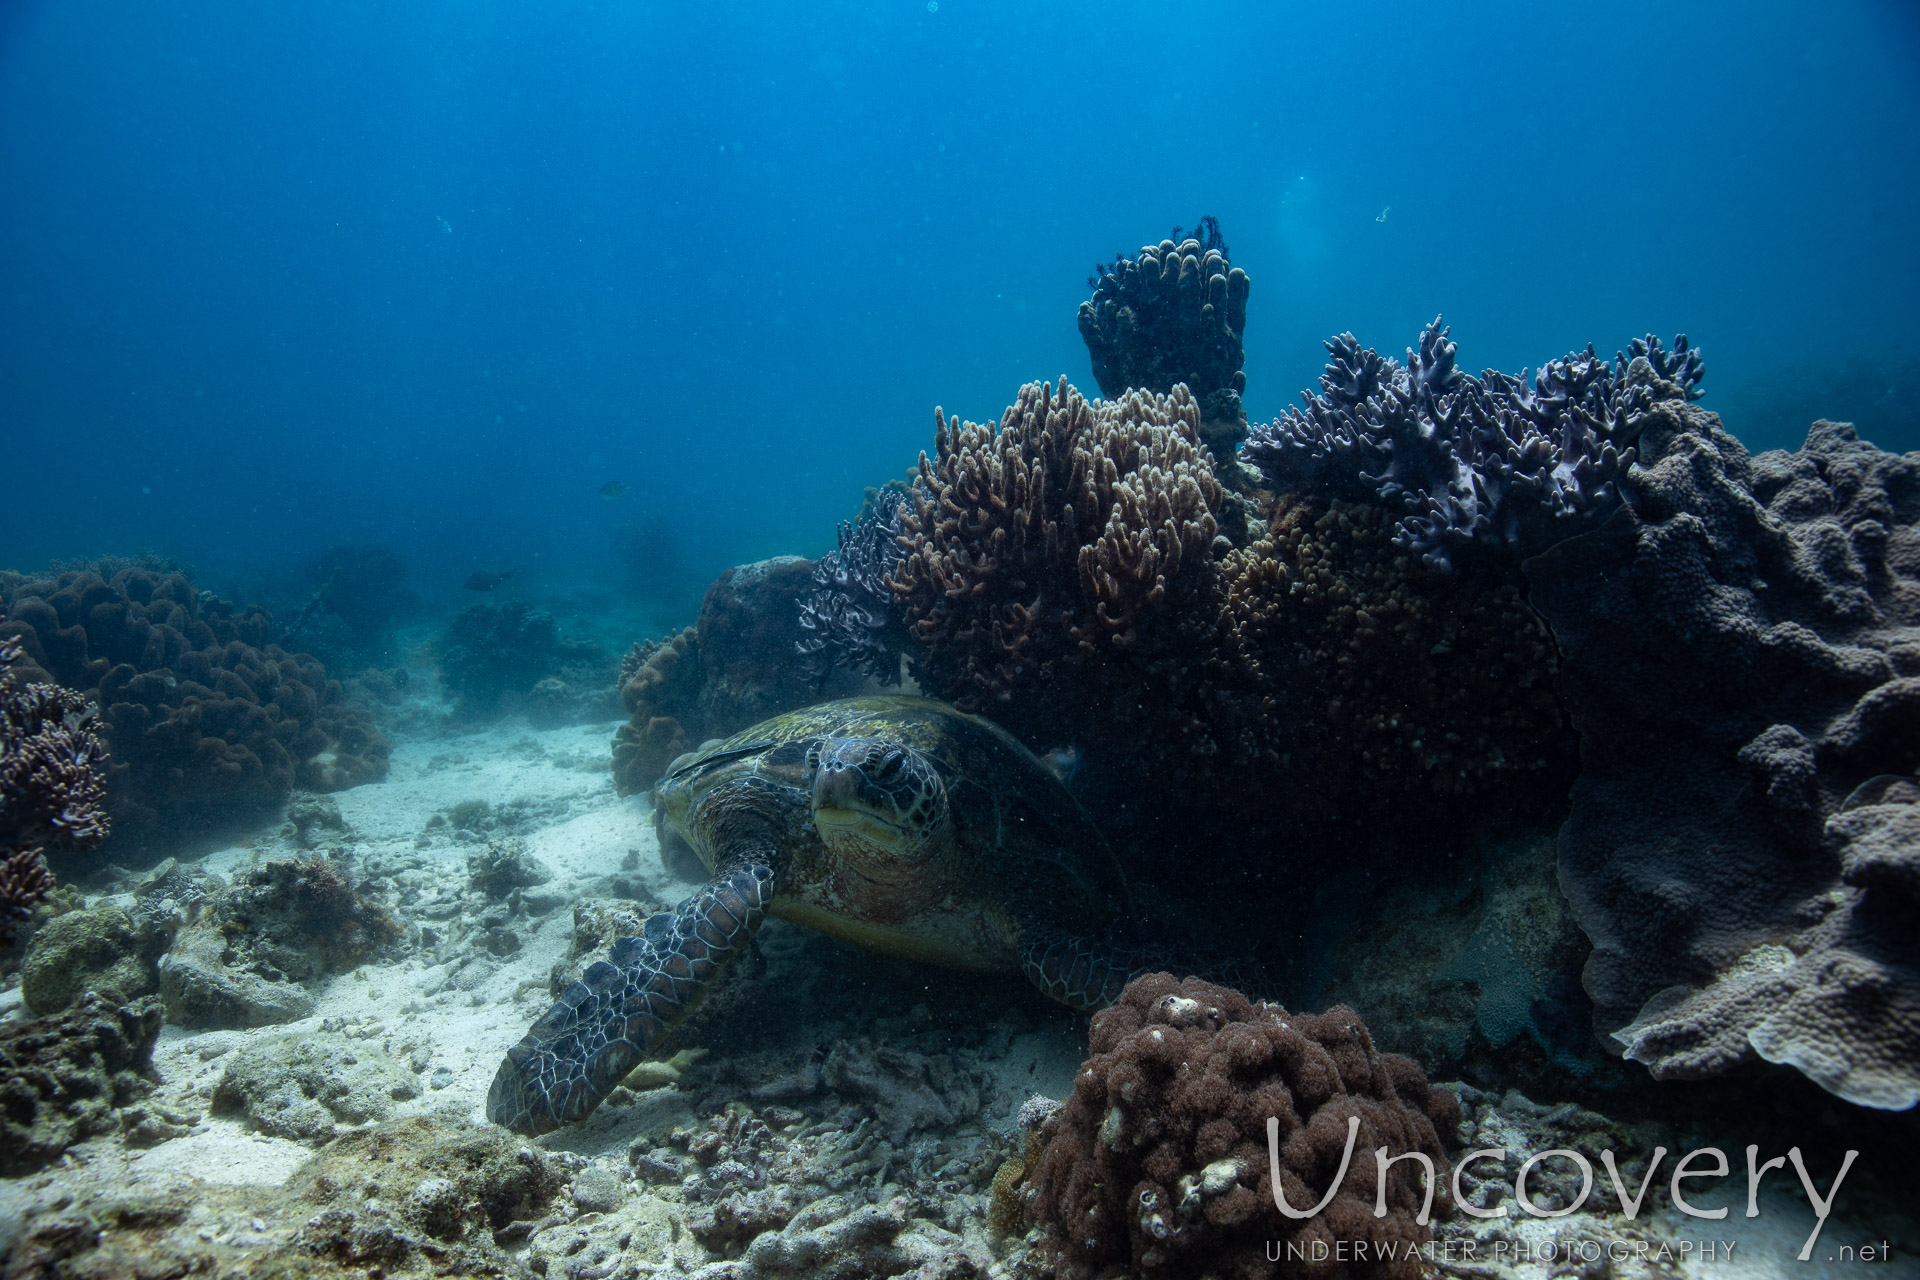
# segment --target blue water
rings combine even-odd
[[[932,407],[995,416],[1024,380],[1061,375],[1095,389],[1073,318],[1092,264],[1214,213],[1253,285],[1246,345],[1249,413],[1268,418],[1318,375],[1321,338],[1344,329],[1395,353],[1444,310],[1468,367],[1519,368],[1592,341],[1609,351],[1642,332],[1687,332],[1708,354],[1708,397],[1866,353],[1869,383],[1920,349],[1920,22],[1908,3],[1579,5],[1046,3],[902,0],[799,4],[205,2],[177,5],[9,0],[0,24],[0,566],[146,548],[194,562],[204,580],[294,564],[345,538],[392,543],[423,593],[452,601],[473,568],[516,568],[529,593],[615,582],[622,536],[642,527],[682,568],[636,590],[695,591],[715,567],[780,551],[819,553],[867,486],[904,471],[931,441]],[[1796,429],[1729,416],[1755,447],[1797,444]]]

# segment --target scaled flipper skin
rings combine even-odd
[[[739,851],[709,883],[670,912],[649,919],[645,936],[618,939],[605,961],[595,961],[507,1054],[489,1090],[488,1119],[523,1135],[540,1135],[587,1118],[608,1093],[694,1009],[726,965],[750,943],[766,916],[775,893],[775,852],[767,847]]]

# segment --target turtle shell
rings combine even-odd
[[[1036,927],[1066,935],[1090,936],[1110,927],[1126,908],[1128,891],[1110,850],[1086,812],[1048,768],[1004,729],[942,703],[903,695],[836,700],[776,717],[680,758],[654,791],[666,820],[712,870],[725,852],[715,834],[719,805],[750,804],[770,819],[786,859],[772,913],[874,949],[959,968],[998,972],[1018,968],[1021,940]],[[881,883],[853,873],[820,838],[809,819],[813,769],[823,742],[843,738],[882,739],[915,749],[933,764],[946,790],[950,835],[904,878]]]

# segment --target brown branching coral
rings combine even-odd
[[[1372,505],[1287,498],[1276,505],[1266,534],[1222,562],[1224,635],[1216,656],[1222,680],[1243,688],[1243,697],[1225,704],[1236,723],[1235,742],[1302,796],[1361,785],[1369,795],[1465,795],[1546,767],[1564,720],[1551,685],[1557,662],[1551,635],[1512,582],[1491,571],[1445,578],[1423,571],[1415,557],[1394,543],[1390,516]]]
[[[936,458],[921,457],[919,480],[901,515],[904,556],[890,582],[919,648],[916,674],[924,687],[964,707],[1031,724],[1048,723],[1051,709],[1122,688],[1135,693],[1143,676],[1163,685],[1161,707],[1182,702],[1173,688],[1191,619],[1208,615],[1221,491],[1199,437],[1200,408],[1182,385],[1165,395],[1134,391],[1115,401],[1089,402],[1063,381],[1057,393],[1050,384],[1028,384],[995,427],[936,417]],[[1126,665],[1135,677],[1118,683],[1103,676],[1111,664]]]
[[[1450,1209],[1447,1145],[1460,1122],[1459,1104],[1448,1091],[1431,1086],[1412,1059],[1378,1052],[1360,1018],[1346,1007],[1307,1017],[1192,978],[1180,982],[1163,972],[1134,979],[1115,1006],[1094,1016],[1090,1049],[1068,1102],[1043,1126],[1044,1146],[1031,1173],[1033,1217],[1047,1228],[1051,1250],[1094,1275],[1264,1277],[1275,1273],[1265,1249],[1272,1240],[1295,1246],[1332,1276],[1414,1277],[1423,1273],[1417,1247],[1431,1238],[1428,1221]],[[1325,1207],[1300,1219],[1283,1216],[1276,1205],[1273,1172],[1277,1167],[1284,1199],[1297,1211]],[[1388,1152],[1383,1217],[1374,1214],[1380,1183],[1376,1151]]]
[[[0,945],[8,941],[16,924],[24,920],[55,885],[40,853],[43,845],[71,853],[93,847],[106,837],[104,761],[107,753],[95,731],[96,722],[91,704],[74,693],[46,683],[20,684],[11,667],[22,656],[19,642],[0,638]]]

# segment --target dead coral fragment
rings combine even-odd
[[[1353,1276],[1416,1277],[1422,1270],[1412,1247],[1430,1239],[1430,1229],[1417,1222],[1426,1192],[1418,1160],[1400,1160],[1387,1171],[1387,1216],[1375,1217],[1376,1148],[1424,1154],[1433,1166],[1433,1214],[1450,1209],[1445,1145],[1460,1121],[1459,1102],[1427,1081],[1411,1059],[1377,1052],[1358,1016],[1342,1006],[1318,1016],[1300,1016],[1199,980],[1154,973],[1130,982],[1119,1003],[1094,1017],[1090,1053],[1068,1102],[1044,1127],[1045,1145],[1033,1174],[1035,1219],[1047,1227],[1052,1250],[1071,1263],[1101,1267],[1128,1265],[1137,1276],[1267,1276],[1266,1242],[1367,1241],[1369,1262],[1354,1264]],[[1267,1137],[1269,1119],[1277,1120],[1282,1192],[1295,1208],[1317,1205],[1340,1168],[1351,1118],[1360,1122],[1351,1163],[1326,1209],[1302,1221],[1283,1217],[1275,1206]]]

